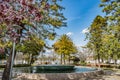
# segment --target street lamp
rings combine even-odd
[[[15,46],[16,46],[15,40],[13,41],[12,60],[11,60],[10,75],[9,75],[9,79],[12,80],[12,69],[13,69],[13,64],[14,64],[14,56],[15,56]],[[15,39],[15,38],[14,38]]]

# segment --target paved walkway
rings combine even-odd
[[[112,71],[111,70],[107,70],[105,71],[106,75],[103,75],[104,80],[120,80],[120,69],[116,69]]]
[[[2,76],[2,72],[0,70],[0,80],[1,80]]]
[[[105,70],[104,73],[106,74],[96,76],[92,76],[84,78],[78,79],[81,80],[120,80],[120,68],[119,70],[115,69],[116,70],[111,71],[113,70]],[[1,70],[0,73],[0,80],[1,80],[2,74]]]
[[[120,80],[120,68],[118,71],[117,69],[115,70],[111,71],[113,70],[105,70],[104,73],[106,74],[96,76],[92,76],[87,78],[81,79],[79,80]]]

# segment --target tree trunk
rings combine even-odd
[[[33,57],[31,53],[30,58],[30,66],[33,62]]]
[[[69,56],[69,65],[70,63],[70,54]]]
[[[104,63],[103,57],[101,60],[103,61],[100,62]]]
[[[12,58],[12,52],[11,52],[8,58],[5,68],[3,73],[2,80],[11,80],[9,79],[10,77],[10,71]]]
[[[100,63],[100,54],[98,52],[98,63]]]
[[[61,65],[62,63],[62,53],[61,55]]]
[[[30,64],[31,58],[31,54],[27,54],[29,55],[28,61],[28,64]]]
[[[66,64],[65,61],[65,54],[63,54],[64,58],[63,57],[64,61],[64,64]]]
[[[115,59],[114,62],[114,64],[117,64],[117,59]]]
[[[98,67],[100,70],[100,54],[98,52]]]
[[[3,73],[2,80],[11,80],[11,74],[12,76],[11,72],[12,74],[11,69],[12,68],[11,65],[13,66],[14,60],[16,55],[15,44],[15,42],[12,49],[10,52],[10,54],[7,61],[5,68]],[[13,56],[13,60],[12,57],[12,55]],[[14,52],[13,53],[13,51],[14,51]],[[13,54],[14,54],[15,55],[13,55]]]

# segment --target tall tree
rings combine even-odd
[[[105,19],[102,17],[98,15],[94,20],[90,27],[89,26],[89,31],[88,38],[89,42],[88,42],[87,46],[92,49],[95,54],[95,58],[99,59],[98,60],[99,63],[100,61],[101,55],[100,50],[102,46],[102,34],[105,34],[103,33],[105,28],[106,28],[106,24],[107,24]]]
[[[111,48],[109,50],[110,53],[111,51],[111,55],[109,55],[109,57],[115,60],[115,63],[117,59],[120,58],[120,52],[119,54],[120,50],[120,44],[119,46],[120,42],[120,1],[118,0],[101,0],[100,8],[101,7],[103,7],[103,12],[107,13],[106,14],[106,16],[105,17],[108,23],[108,28],[107,26],[108,34],[113,36],[112,39],[112,40],[110,38],[109,42],[111,40],[111,42],[111,43],[106,44],[111,46]]]
[[[45,43],[41,38],[40,40],[37,36],[33,35],[35,36],[31,36],[27,39],[21,44],[16,47],[18,51],[20,51],[24,53],[23,55],[29,55],[29,63],[31,66],[32,62],[33,64],[36,58],[43,49],[45,45]]]
[[[46,38],[51,38],[53,39],[56,33],[55,34],[55,29],[66,25],[64,21],[65,19],[63,15],[60,11],[63,10],[63,7],[59,5],[57,0],[39,0],[41,1],[35,0],[0,0],[0,37],[4,37],[11,41],[16,42],[18,39],[18,43],[24,36],[24,38],[30,35],[27,35],[27,33],[36,34],[36,33],[38,34],[39,32],[39,37]],[[11,50],[11,52],[8,59],[5,70],[4,71],[2,80],[10,80],[9,77],[10,73],[10,69],[12,57],[12,48],[10,48]]]
[[[63,34],[60,38],[61,39],[59,39],[55,42],[53,46],[56,53],[57,53],[61,55],[61,65],[62,63],[62,59],[64,59],[64,65],[65,63],[65,56],[69,56],[70,59],[70,55],[74,53],[77,53],[77,49],[73,42],[72,41],[67,35]]]

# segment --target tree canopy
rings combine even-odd
[[[68,36],[64,34],[64,35],[61,36],[60,39],[59,39],[55,42],[53,46],[55,51],[60,54],[63,54],[61,53],[66,54],[67,54],[67,55],[72,53],[76,53],[77,51],[76,47],[72,41]]]
[[[120,58],[120,52],[119,54],[120,50],[120,15],[119,17],[120,11],[120,1],[118,0],[101,0],[100,8],[101,6],[103,9],[102,11],[107,14],[103,17],[105,18],[98,16],[94,19],[94,20],[92,24],[89,28],[88,39],[89,41],[87,45],[89,48],[93,50],[96,56],[103,61],[104,60],[111,60],[109,59],[115,60],[116,63],[116,60]]]
[[[65,55],[71,56],[69,55],[76,53],[77,53],[77,49],[73,42],[70,38],[71,37],[66,36],[68,35],[63,34],[54,44],[53,46],[56,53],[60,54],[62,56],[60,57],[64,59],[65,57]],[[63,54],[64,57],[62,57]],[[62,63],[62,62],[61,61],[61,63]]]
[[[107,22],[106,24],[106,19],[105,19],[102,17],[98,15],[94,20],[90,27],[89,28],[89,32],[88,37],[89,35],[88,39],[89,41],[87,45],[87,46],[91,48],[95,54],[99,62],[101,61],[99,61],[101,56],[101,52],[100,52],[103,42],[102,44],[102,40],[104,32],[104,31],[106,28]]]
[[[54,39],[54,37],[56,34],[55,29],[57,29],[61,27],[62,26],[66,26],[66,23],[63,21],[66,20],[66,19],[61,12],[64,8],[57,3],[59,1],[53,0],[43,0],[39,1],[35,0],[1,0],[0,3],[0,35],[1,38],[6,37],[11,40],[13,40],[12,39],[21,41],[20,40],[21,37],[25,38],[26,37],[30,35],[28,34],[39,34],[39,37],[42,38],[46,39],[46,38],[50,39]],[[16,39],[17,38],[19,39]]]
[[[37,35],[40,40],[50,39],[54,39],[56,34],[55,30],[58,29],[63,26],[66,26],[66,23],[64,22],[66,19],[63,15],[63,13],[61,12],[64,8],[61,6],[60,6],[58,2],[63,0],[0,0],[0,38],[5,39],[8,41],[15,42],[18,44],[22,44],[20,43],[31,35]],[[6,67],[4,71],[2,80],[9,80],[10,70],[11,63],[12,57],[12,50],[9,56],[8,61],[6,65]],[[28,41],[26,44],[31,44],[34,42],[29,43]],[[1,48],[4,49],[4,50],[0,50],[1,51],[5,51],[5,49],[6,48]],[[11,46],[9,49],[13,50]],[[35,46],[37,45],[32,45]],[[33,39],[32,41],[34,41]],[[26,49],[28,49],[27,47]]]

